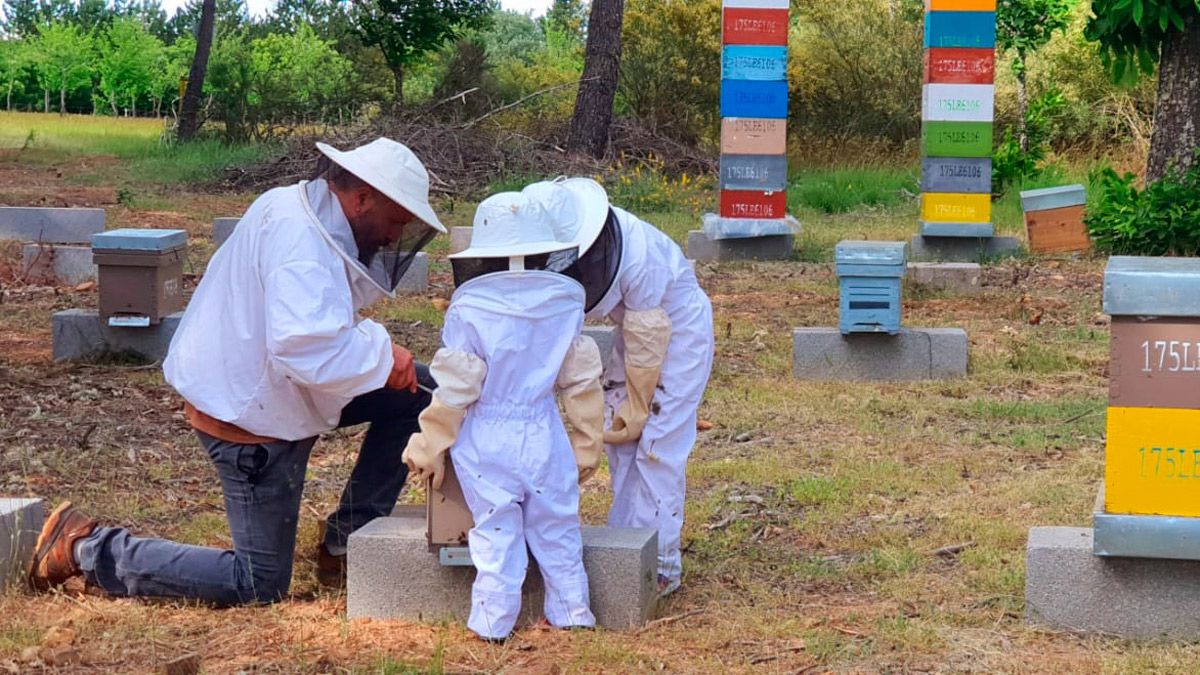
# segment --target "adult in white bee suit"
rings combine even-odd
[[[209,548],[138,537],[121,527],[102,527],[66,502],[50,515],[38,543],[29,581],[37,588],[49,588],[81,574],[92,584],[115,596],[152,596],[194,599],[222,605],[277,601],[288,595],[308,459],[318,436],[340,426],[370,423],[340,505],[326,521],[326,533],[317,553],[319,579],[336,583],[344,567],[346,539],[353,530],[393,509],[408,472],[399,457],[430,397],[418,390],[419,368],[408,351],[394,344],[385,326],[360,316],[361,309],[389,297],[418,250],[439,231],[445,232],[429,203],[429,173],[409,149],[390,139],[379,139],[346,153],[319,143],[318,179],[275,189],[259,197],[212,259],[175,334],[164,367],[165,378],[183,397],[187,419],[211,459],[221,488],[232,541],[231,549]]]
[[[658,576],[660,591],[666,595],[678,588],[682,576],[681,543],[686,485],[685,466],[696,439],[697,412],[711,373],[714,340],[711,304],[679,246],[658,229],[620,208],[611,207],[603,187],[588,178],[576,178],[533,184],[524,191],[548,207],[560,229],[559,237],[577,244],[581,252],[578,266],[587,294],[587,318],[607,318],[619,327],[614,343],[615,354],[604,377],[609,426],[604,436],[614,495],[608,521],[610,526],[657,528],[659,537]]]
[[[486,640],[503,640],[512,632],[521,607],[521,590],[528,563],[526,545],[538,562],[546,585],[544,616],[555,627],[589,627],[595,624],[582,557],[578,483],[590,476],[600,461],[603,430],[603,397],[600,353],[590,337],[582,336],[585,292],[579,281],[567,274],[577,259],[575,244],[556,241],[552,222],[543,208],[517,192],[492,196],[478,207],[470,248],[451,257],[457,286],[444,322],[443,344],[430,366],[438,385],[430,406],[420,417],[421,433],[412,437],[403,455],[414,476],[429,477],[435,490],[441,485],[447,448],[475,523],[467,538],[476,572],[468,628]],[[556,392],[573,429],[568,435],[559,413]]]

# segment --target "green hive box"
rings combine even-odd
[[[993,140],[993,124],[989,122],[960,122],[928,121],[923,124],[922,146],[925,157],[957,157],[961,158],[988,157],[992,156]]]

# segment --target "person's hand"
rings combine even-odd
[[[409,467],[410,477],[414,482],[423,482],[429,479],[431,488],[435,491],[440,490],[444,479],[445,471],[445,452],[431,452],[425,438],[422,434],[412,434],[408,444],[402,455],[403,462]]]
[[[392,348],[394,359],[393,367],[385,386],[390,389],[401,390],[407,390],[415,394],[418,390],[418,384],[414,359],[410,351],[394,344]]]

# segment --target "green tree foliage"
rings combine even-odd
[[[582,45],[585,38],[589,7],[583,0],[554,0],[553,4],[541,21],[547,31],[555,31],[563,35],[575,39]]]
[[[41,27],[32,45],[38,82],[46,94],[46,112],[49,112],[49,93],[59,92],[59,114],[66,114],[66,101],[68,92],[91,84],[92,69],[95,56],[92,37],[75,25],[64,22],[54,22]]]
[[[1048,154],[1055,121],[1067,103],[1063,95],[1057,88],[1052,88],[1029,105],[1025,115],[1024,137],[1020,139],[1014,137],[1013,130],[1009,128],[994,155],[993,174],[993,193],[1002,194],[1018,181],[1038,176],[1043,170],[1043,164]]]
[[[438,47],[448,39],[456,39],[468,28],[484,25],[496,9],[495,0],[367,0],[356,4],[355,23],[366,43],[380,48],[392,72],[395,86],[395,99],[398,105],[403,101],[404,70],[421,56]]]
[[[22,93],[25,79],[31,66],[29,50],[25,42],[14,40],[2,40],[0,44],[0,85],[5,95],[5,110],[12,111],[14,93]]]
[[[254,84],[251,104],[258,110],[254,116],[259,124],[268,125],[268,130],[261,133],[269,135],[269,128],[291,121],[307,122],[327,118],[352,87],[354,71],[351,63],[333,50],[332,43],[317,37],[312,28],[301,24],[293,35],[273,34],[254,41],[251,50],[253,80]]]
[[[1017,52],[1013,66],[1018,82],[1019,149],[1027,153],[1030,145],[1025,122],[1028,103],[1027,78],[1028,67],[1027,62],[1029,56],[1044,47],[1056,33],[1064,31],[1068,27],[1075,0],[999,0],[997,7],[997,41],[1000,48]]]
[[[99,54],[97,69],[100,79],[100,91],[107,101],[114,116],[119,114],[118,109],[123,107],[136,117],[138,100],[154,92],[158,83],[156,73],[166,66],[162,59],[164,47],[161,41],[149,32],[139,20],[130,18],[120,18],[113,22],[98,42]]]
[[[619,98],[637,118],[651,128],[684,141],[695,141],[705,137],[714,138],[719,117],[719,97],[721,58],[721,0],[628,0],[625,9]]]
[[[1200,4],[1194,0],[1093,0],[1093,17],[1087,28],[1087,38],[1100,43],[1105,64],[1110,67],[1115,80],[1128,82],[1137,77],[1138,70],[1147,75],[1153,74],[1163,46],[1172,33],[1185,31],[1187,18],[1200,12]]]

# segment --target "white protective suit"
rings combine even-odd
[[[270,190],[254,202],[231,236],[213,257],[173,339],[163,367],[166,381],[200,411],[256,435],[288,441],[302,440],[336,428],[343,408],[355,397],[384,387],[393,366],[392,341],[383,325],[359,318],[358,311],[390,295],[358,260],[352,232],[339,203],[323,180]]]
[[[528,563],[526,544],[538,562],[545,582],[545,617],[555,627],[593,626],[596,621],[589,608],[588,582],[582,561],[578,479],[575,455],[557,406],[556,389],[562,382],[561,373],[573,370],[574,361],[589,352],[596,354],[593,378],[600,378],[598,353],[590,338],[582,337],[584,290],[578,282],[555,272],[531,271],[489,274],[467,282],[456,290],[445,320],[442,351],[435,360],[434,379],[460,378],[458,373],[438,373],[438,365],[465,361],[449,357],[445,352],[462,352],[484,360],[488,369],[478,401],[469,407],[450,456],[476,524],[467,537],[476,572],[468,628],[485,638],[502,639],[511,633],[520,612],[522,587]]]
[[[692,266],[679,247],[661,231],[625,211],[614,207],[622,233],[622,259],[613,286],[587,318],[609,318],[619,327],[614,346],[615,352],[605,375],[606,416],[611,420],[627,397],[625,384],[627,315],[637,313],[642,317],[665,313],[669,320],[669,338],[659,384],[654,392],[646,424],[638,441],[606,446],[614,494],[609,526],[655,528],[659,534],[658,576],[675,586],[683,573],[680,550],[686,486],[685,467],[696,440],[698,411],[711,371],[715,344],[711,303],[699,285]]]

